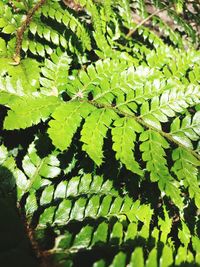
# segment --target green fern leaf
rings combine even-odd
[[[3,91],[6,91],[14,94],[21,95],[22,95],[36,91],[36,90],[39,86],[39,74],[40,70],[39,67],[39,63],[35,60],[29,58],[22,60],[20,65],[16,66],[13,65],[13,59],[11,58],[6,58],[2,57],[1,59],[0,57],[0,94],[2,90]]]
[[[135,119],[125,118],[121,118],[117,120],[114,123],[115,128],[112,129],[112,138],[114,143],[113,146],[113,150],[116,151],[116,159],[120,160],[121,162],[125,164],[126,168],[131,171],[140,175],[144,174],[143,173],[139,165],[135,159],[134,158],[133,154],[134,148],[134,144],[136,140],[136,133],[134,132],[139,132],[139,133],[143,131],[143,129],[140,124],[133,120]]]
[[[8,111],[8,115],[5,120],[4,123],[4,129],[8,130],[17,129],[24,129],[33,125],[34,124],[38,124],[41,120],[45,121],[58,105],[61,103],[59,99],[53,96],[43,96],[39,97],[25,96],[27,97],[22,97],[10,104],[11,110]]]
[[[179,231],[178,236],[182,244],[184,244],[184,245],[187,249],[189,242],[190,244],[191,235],[190,231],[186,224],[182,221],[181,223],[182,225],[182,229],[179,229]]]
[[[1,144],[0,149],[0,162],[2,170],[4,169],[2,168],[6,168],[13,174],[13,178],[12,180],[8,179],[6,182],[6,177],[3,177],[3,171],[1,174],[1,185],[0,188],[1,194],[8,196],[10,194],[14,194],[15,190],[15,188],[13,188],[13,190],[9,190],[14,186],[15,187],[15,182],[17,186],[17,198],[20,200],[23,195],[28,187],[28,184],[29,182],[26,176],[23,171],[18,168],[14,158],[13,156],[9,154],[9,152],[5,146]],[[5,179],[5,183],[6,185],[5,187],[4,182],[2,179]],[[11,180],[14,183],[10,184]],[[0,171],[1,172],[1,168]]]
[[[154,248],[150,251],[148,258],[146,262],[146,267],[156,267],[158,266],[157,261],[157,250],[158,249]]]
[[[195,199],[195,203],[198,208],[199,208],[200,204],[200,191],[198,182],[197,178],[198,172],[197,168],[200,164],[198,160],[186,150],[180,147],[180,148],[175,149],[172,154],[172,157],[175,162],[172,168],[172,170],[177,176],[179,180],[183,180],[184,182],[185,187],[188,187],[188,192],[189,190],[190,197]]]
[[[162,255],[160,259],[160,265],[158,266],[163,267],[169,267],[172,263],[173,265],[173,252],[171,247],[167,245],[166,244],[163,248],[162,253]]]
[[[174,180],[169,171],[167,167],[166,155],[164,149],[167,149],[169,146],[168,142],[158,133],[151,130],[143,132],[140,136],[140,141],[144,142],[140,146],[140,150],[143,151],[142,155],[142,159],[147,162],[146,168],[150,173],[150,178],[152,182],[158,181],[159,189],[160,187],[161,192],[165,192],[169,196],[170,196],[176,205],[183,208],[183,204],[182,200],[180,196],[180,191],[178,187],[178,183]]]
[[[172,122],[171,127],[171,133],[174,139],[175,139],[186,147],[193,149],[193,145],[191,141],[195,141],[199,140],[200,134],[199,121],[200,115],[200,111],[197,111],[193,117],[193,119],[190,115],[186,116],[181,120],[178,117]]]
[[[61,53],[60,55],[52,54],[51,55],[51,60],[47,59],[45,61],[45,66],[41,68],[41,72],[44,77],[40,77],[40,82],[43,87],[42,90],[49,92],[52,95],[58,95],[58,93],[64,89],[65,89],[65,85],[67,82],[67,76],[69,68],[69,64],[71,60],[66,53]]]
[[[36,150],[34,143],[33,143],[29,146],[28,151],[28,153],[24,158],[22,162],[22,167],[24,171],[24,172],[27,176],[29,178],[27,187],[23,189],[26,191],[33,191],[40,188],[42,186],[46,185],[50,183],[46,178],[52,178],[57,177],[60,173],[59,162],[55,155],[50,155],[47,157],[41,158],[37,155]]]
[[[93,111],[89,117],[86,120],[81,132],[81,138],[80,140],[84,143],[82,149],[87,152],[87,153],[91,158],[98,166],[102,164],[103,158],[103,153],[102,149],[103,145],[103,141],[106,136],[106,134],[108,130],[108,128],[112,122],[112,120],[114,120],[118,118],[117,114],[113,111],[112,110],[108,110],[104,108],[105,109],[100,109]]]
[[[15,94],[13,94],[6,92],[3,91],[2,93],[0,90],[0,104],[6,106],[10,107],[9,106],[11,102],[12,103],[18,99],[21,97]]]
[[[126,259],[126,254],[124,252],[120,252],[114,257],[113,262],[108,266],[113,267],[120,266],[125,267]]]
[[[140,150],[143,151],[142,158],[145,161],[147,161],[147,167],[146,165],[147,170],[151,172],[150,177],[152,181],[157,181],[163,176],[165,176],[169,174],[167,167],[166,168],[167,163],[165,157],[165,152],[163,148],[165,148],[165,149],[169,147],[169,145],[165,139],[156,132],[149,130],[148,131],[144,131],[140,136],[140,141],[144,142],[140,145]]]
[[[90,50],[91,50],[91,41],[89,35],[86,30],[85,28],[77,18],[68,12],[68,11],[66,8],[65,10],[61,8],[58,2],[51,3],[53,2],[49,1],[46,5],[43,6],[41,11],[44,16],[48,18],[49,17],[56,20],[60,23],[62,22],[64,25],[70,28],[73,33],[74,31],[76,35],[80,38],[84,48]]]
[[[52,115],[53,119],[49,123],[50,128],[48,129],[48,133],[54,145],[61,150],[63,150],[67,149],[70,145],[72,141],[73,136],[77,130],[83,118],[86,118],[89,114],[91,112],[95,109],[93,106],[87,103],[68,102],[68,103],[60,105],[55,111]]]
[[[135,0],[134,2],[134,6],[139,14],[144,20],[145,16],[146,18],[147,16],[145,1],[143,0]]]
[[[119,1],[118,10],[119,8],[119,13],[121,16],[126,27],[130,29],[133,28],[134,25],[132,16],[131,11],[130,4],[129,0],[122,0],[124,1]]]
[[[53,45],[58,46],[60,45],[61,46],[66,49],[67,47],[67,40],[59,33],[41,22],[39,18],[36,19],[33,19],[36,21],[32,21],[29,28],[30,32],[35,36],[37,32],[37,34],[40,38],[44,38],[46,41],[51,42],[52,42]],[[35,48],[39,55],[44,56],[44,53],[43,46],[40,42],[36,42],[35,44]],[[31,46],[30,49],[31,51]],[[32,50],[31,52],[33,52]]]
[[[130,263],[133,267],[136,263],[138,267],[144,267],[144,262],[143,251],[141,247],[137,247],[134,251],[131,256],[131,263]]]
[[[6,57],[7,56],[7,52],[6,43],[4,39],[2,38],[0,38],[0,57]]]
[[[160,227],[161,234],[160,241],[164,243],[165,245],[167,241],[167,236],[168,236],[171,230],[172,226],[172,220],[169,216],[165,206],[163,207],[164,215],[164,221],[163,219],[159,217],[158,222],[158,224]]]
[[[6,4],[2,2],[0,2],[0,27],[1,31],[5,34],[14,34],[15,30],[16,30],[18,25],[19,25],[20,21],[19,21],[21,16],[17,14],[13,14],[11,7]]]
[[[167,122],[168,120],[167,116],[172,118],[175,114],[175,112],[183,112],[186,107],[192,106],[199,103],[198,95],[199,95],[197,88],[197,87],[192,88],[192,86],[189,86],[185,92],[179,89],[172,89],[164,92],[160,97],[160,98],[156,96],[151,99],[151,105],[150,107],[148,101],[144,103],[141,108],[141,117],[144,121],[153,125],[157,128],[160,129],[160,122]],[[173,122],[171,127],[173,127],[176,121]],[[174,136],[175,138],[175,133]]]

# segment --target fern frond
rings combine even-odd
[[[190,231],[184,223],[177,227],[178,237],[182,245],[176,249],[170,240],[170,236],[172,224],[172,218],[164,205],[162,209],[164,216],[158,216],[158,226],[154,226],[153,231],[151,229],[153,211],[149,205],[141,204],[139,200],[133,201],[129,196],[120,196],[118,191],[113,186],[113,181],[107,180],[102,176],[88,174],[80,175],[67,179],[63,180],[57,184],[51,179],[46,179],[59,175],[59,163],[56,157],[52,154],[42,159],[38,156],[33,143],[29,148],[29,156],[24,157],[23,163],[29,181],[32,176],[36,176],[40,176],[40,182],[44,185],[37,201],[36,197],[36,191],[40,190],[36,183],[34,188],[28,188],[29,195],[26,199],[25,209],[30,221],[34,219],[34,214],[40,214],[39,220],[35,232],[36,238],[39,243],[45,238],[47,227],[51,227],[51,231],[57,233],[53,247],[49,252],[53,254],[57,263],[70,260],[73,262],[82,250],[92,253],[98,248],[107,247],[111,245],[115,248],[116,254],[114,254],[113,262],[118,260],[122,250],[129,248],[129,252],[123,253],[123,259],[127,257],[129,264],[144,261],[148,267],[151,262],[156,266],[160,260],[164,260],[170,264],[175,261],[174,254],[176,258],[177,265],[181,256],[181,247],[184,252],[191,239]],[[146,247],[148,242],[143,240],[139,249],[137,245],[139,238],[143,238],[148,239],[155,238],[155,245],[151,245],[151,251],[147,253]],[[156,257],[158,242],[163,242],[163,247],[159,258]],[[105,266],[110,266],[105,258],[101,256],[101,261],[105,262]],[[32,165],[37,167],[37,175],[34,173]],[[77,230],[69,225],[79,225]]]
[[[44,16],[48,18],[49,16],[51,19],[55,19],[58,23],[61,23],[62,22],[65,26],[70,28],[72,32],[76,32],[75,33],[81,41],[83,45],[83,48],[86,49],[91,50],[91,41],[89,35],[87,31],[80,21],[74,16],[66,9],[65,10],[61,8],[58,2],[51,3],[53,2],[49,1],[47,4],[42,7],[41,12]]]
[[[104,20],[102,19],[102,15],[100,11],[98,10],[97,5],[94,4],[92,0],[88,1],[87,2],[86,9],[89,14],[91,17],[93,24],[94,29],[93,36],[95,40],[97,47],[101,50],[96,50],[97,55],[101,57],[101,58],[105,58],[105,56],[111,56],[113,53],[112,49],[108,43],[108,42],[105,36],[106,30],[106,24],[104,24]]]
[[[51,96],[45,96],[37,97],[25,96],[27,97],[22,97],[10,104],[11,109],[12,110],[8,111],[9,116],[5,119],[4,124],[4,128],[8,130],[17,129],[24,129],[40,122],[41,120],[44,121],[48,118],[50,114],[54,111],[56,107],[60,105],[60,101],[57,97]],[[16,115],[19,119],[20,120],[16,120]]]
[[[111,17],[113,13],[112,8],[112,0],[105,0],[103,3],[104,7],[104,10],[107,12],[105,14],[107,22],[108,21],[110,21],[110,17]]]
[[[106,60],[104,61],[97,61],[94,67],[92,64],[88,67],[86,71],[81,71],[74,82],[74,78],[69,84],[67,90],[70,96],[72,96],[80,91],[84,94],[85,97],[91,92],[93,96],[93,100],[99,103],[111,103],[115,99],[116,103],[116,107],[120,110],[128,112],[126,106],[132,108],[134,107],[134,102],[140,103],[155,95],[160,91],[162,92],[167,86],[165,83],[164,78],[161,72],[144,67],[139,67],[135,69],[133,67],[129,67],[129,62],[121,60]],[[121,71],[121,77],[118,76],[117,69]],[[144,77],[148,77],[148,81],[144,82]],[[126,100],[124,99],[126,94]]]
[[[168,142],[158,133],[150,130],[143,132],[140,136],[140,141],[144,142],[140,145],[140,149],[142,152],[142,159],[147,162],[146,167],[150,174],[150,178],[152,182],[158,181],[159,189],[160,187],[161,192],[165,192],[167,196],[170,196],[176,205],[183,208],[183,203],[180,194],[181,193],[178,187],[178,183],[174,180],[169,171],[167,167],[166,154],[164,149],[167,149],[169,146]]]
[[[77,130],[83,118],[86,118],[95,108],[91,105],[86,103],[68,102],[70,103],[63,104],[58,107],[52,115],[52,116],[54,120],[50,121],[49,125],[50,127],[48,130],[49,135],[52,140],[53,144],[60,149],[63,150],[67,149],[70,145],[72,141],[73,136]],[[64,136],[65,138],[62,137]]]
[[[110,77],[112,77],[115,73],[115,76],[119,68],[121,72],[122,71],[126,69],[128,63],[122,59],[123,60],[114,60],[106,59],[108,60],[100,61],[102,60],[97,61],[95,65],[89,65],[86,71],[82,70],[78,73],[78,77],[76,76],[69,79],[67,87],[67,93],[68,93],[70,97],[74,98],[74,99],[78,97],[80,91],[85,99],[88,96],[90,92],[93,94],[95,102],[96,101],[100,99],[102,102],[104,97],[105,98],[104,102],[109,102],[107,101],[106,100],[106,94],[110,94],[111,90],[109,83]],[[104,92],[104,88],[107,84],[108,87],[106,91],[107,92]],[[102,85],[105,84],[102,89],[101,85]]]
[[[7,92],[19,95],[22,95],[30,93],[36,91],[39,86],[39,74],[40,70],[38,62],[32,59],[26,59],[22,60],[21,65],[15,66],[12,64],[13,62],[12,58],[7,58],[4,57],[0,58],[0,93],[3,92]]]
[[[200,166],[200,164],[198,160],[191,155],[185,150],[181,148],[178,148],[173,151],[172,155],[174,162],[174,166],[173,164],[172,171],[175,173],[179,180],[183,180],[185,188],[189,187],[188,188],[189,194],[191,198],[194,198],[197,207],[199,207],[200,205],[200,193],[199,184],[197,178],[198,171],[197,167]]]
[[[172,16],[173,20],[178,24],[181,29],[181,31],[186,33],[192,40],[195,44],[196,40],[196,36],[195,31],[190,24],[189,24],[180,16],[178,16],[176,12],[172,10],[169,11],[170,16]]]
[[[178,140],[181,144],[185,145],[186,147],[193,148],[193,146],[192,141],[196,141],[199,140],[200,133],[199,124],[200,117],[200,113],[198,110],[193,117],[189,115],[185,116],[181,121],[179,117],[178,117],[172,122],[171,127],[171,131],[170,131],[174,139]],[[195,94],[194,97],[195,99]]]
[[[95,262],[92,266],[95,267],[99,267],[103,266],[110,267],[115,267],[119,266],[118,264],[123,267],[129,266],[127,267],[129,267],[137,265],[137,266],[141,267],[146,266],[148,267],[155,266],[155,267],[160,266],[164,267],[165,266],[169,266],[173,264],[174,262],[174,254],[173,256],[174,251],[169,245],[165,245],[161,250],[160,261],[158,262],[156,258],[157,258],[157,253],[158,255],[156,248],[154,248],[150,251],[149,256],[145,261],[145,253],[144,249],[140,246],[136,247],[132,252],[131,257],[128,255],[122,250],[114,255],[110,264],[105,260],[107,259],[102,259]],[[183,262],[188,265],[195,264],[196,262],[191,254],[185,248],[180,246],[179,249],[179,256],[182,260],[185,256],[185,262],[183,259],[181,262],[177,260],[177,265],[175,266],[182,266]],[[182,252],[184,256],[180,256]],[[127,262],[128,260],[128,264],[127,266]],[[183,253],[185,252],[186,254]]]
[[[151,104],[147,103],[149,102],[144,102],[141,107],[141,113],[140,117],[146,122],[148,123],[149,122],[157,128],[161,130],[159,121],[160,122],[165,122],[169,121],[167,117],[173,117],[175,116],[175,112],[179,112],[180,113],[190,106],[193,106],[199,103],[199,101],[198,97],[200,92],[198,87],[194,86],[194,88],[192,85],[190,86],[184,90],[178,89],[172,89],[164,92],[161,96],[157,97],[153,97],[151,100]],[[175,122],[171,124],[173,128],[173,125],[177,123]]]
[[[42,121],[44,120],[55,110],[52,116],[54,119],[49,122],[50,127],[48,131],[49,135],[55,146],[62,150],[67,149],[70,145],[74,135],[80,125],[82,118],[86,119],[83,124],[80,139],[83,143],[83,149],[98,166],[102,164],[103,160],[103,142],[109,127],[113,128],[112,131],[114,144],[113,148],[116,152],[116,158],[126,165],[128,169],[142,176],[138,159],[134,161],[132,150],[136,141],[136,136],[133,130],[131,139],[133,145],[123,142],[117,145],[115,136],[118,131],[122,134],[122,140],[126,138],[127,127],[123,123],[128,121],[131,126],[136,132],[140,133],[145,126],[148,130],[141,134],[140,140],[146,141],[139,147],[143,153],[143,159],[147,161],[147,169],[150,173],[151,181],[158,181],[160,190],[164,192],[171,197],[178,206],[182,207],[182,202],[178,183],[175,181],[167,168],[166,155],[165,151],[169,146],[164,137],[178,145],[191,149],[191,141],[185,142],[187,135],[191,134],[190,129],[181,141],[180,134],[175,132],[172,127],[177,124],[178,118],[172,121],[170,134],[163,132],[161,127],[163,123],[168,122],[170,117],[175,117],[176,113],[183,113],[186,108],[191,107],[199,103],[199,87],[190,85],[186,87],[181,84],[179,88],[173,89],[174,81],[169,81],[169,84],[163,81],[163,74],[159,71],[153,71],[148,68],[136,68],[136,70],[123,61],[109,60],[104,61],[99,61],[93,66],[89,66],[86,71],[81,71],[78,75],[78,79],[69,76],[67,88],[67,92],[73,101],[62,105],[56,109],[59,101],[52,98],[53,103],[49,106],[49,102],[46,110],[43,106],[48,97],[37,97],[29,100],[28,111],[31,117],[33,108],[37,103],[38,112],[30,119],[27,115],[27,108],[23,108],[24,103],[20,103],[21,100],[12,105],[4,124],[5,129],[23,128],[39,122],[43,113]],[[122,73],[121,78],[117,80],[117,74],[114,72],[110,73],[111,67],[120,66]],[[44,67],[41,72],[49,78],[52,77],[52,71]],[[22,123],[17,126],[13,123],[17,115],[24,118]],[[149,147],[155,147],[158,149],[158,155],[154,155],[153,149],[149,151]],[[144,85],[143,78],[149,74],[149,81]],[[195,132],[194,128],[192,140],[197,140],[198,136]],[[48,84],[48,79],[41,78],[41,84],[44,80],[50,88],[52,83]],[[183,124],[188,124],[188,116],[183,120]],[[63,75],[62,69],[58,69],[58,76]],[[193,122],[197,125],[196,121],[199,113],[193,118]],[[53,53],[52,57],[54,61],[59,59]],[[56,67],[48,59],[48,65]],[[70,126],[76,117],[76,122],[73,127]],[[88,95],[94,99],[88,101]],[[116,106],[112,106],[113,101],[116,101]],[[18,112],[18,104],[22,109]],[[123,117],[117,122],[119,115]],[[25,120],[31,120],[30,124]],[[21,114],[24,109],[26,113]],[[157,145],[161,142],[163,146]],[[40,104],[42,111],[38,107]],[[143,135],[147,138],[143,140]],[[70,132],[67,127],[71,128]],[[121,121],[120,125],[117,123]]]
[[[183,48],[184,46],[184,41],[181,36],[181,33],[177,32],[179,31],[174,31],[172,27],[171,27],[164,21],[159,17],[158,16],[154,16],[152,19],[152,23],[156,25],[158,25],[160,34],[165,33],[165,37],[169,36],[168,37],[173,44],[178,47]]]
[[[5,33],[6,34],[14,34],[14,33],[20,24],[21,22],[21,15],[15,14],[13,14],[12,9],[12,8],[2,2],[0,2],[0,26],[1,32]]]
[[[57,208],[53,207],[46,207],[42,212],[39,221],[38,230],[46,227],[45,217],[51,216],[52,222],[52,226],[61,228],[64,226],[70,224],[71,221],[81,222],[83,220],[92,219],[91,223],[91,227],[97,218],[105,219],[103,224],[107,229],[110,222],[112,225],[112,218],[116,218],[118,221],[117,223],[123,231],[124,226],[120,223],[127,219],[132,226],[140,221],[143,224],[149,229],[152,216],[152,211],[148,205],[140,205],[139,200],[132,204],[132,200],[128,196],[120,197],[116,191],[112,189],[112,182],[106,181],[101,177],[88,175],[81,177],[73,177],[65,186],[65,190],[64,199],[59,203]],[[49,201],[52,202],[53,194],[52,186],[48,186],[43,191],[40,200],[41,205],[45,206],[47,203],[46,198],[47,192],[51,192],[49,196]],[[95,242],[91,242],[91,247],[95,246],[101,240],[98,240],[97,235],[102,225],[100,220],[97,231],[94,235]],[[132,227],[128,227],[131,229],[127,229],[127,235],[123,237],[124,241],[120,241],[126,242],[130,238],[134,238],[130,235]],[[83,188],[86,181],[87,183],[87,189],[83,189],[79,190],[79,186]],[[92,238],[92,233],[96,230],[93,229],[90,236],[86,236],[87,240]],[[114,238],[114,234],[110,234],[110,243]],[[84,230],[84,226],[80,232],[80,236]],[[101,241],[105,243],[109,241],[106,239]],[[77,209],[82,212],[77,213]],[[58,196],[59,196],[57,188],[56,190]],[[92,184],[88,184],[89,181]],[[73,201],[75,205],[72,205]],[[115,235],[118,235],[117,231]],[[58,185],[59,188],[60,191],[60,186]],[[73,244],[71,248],[73,249]]]
[[[98,166],[102,164],[103,158],[103,154],[102,149],[103,145],[103,141],[106,136],[106,134],[108,130],[108,128],[112,122],[114,120],[118,118],[117,114],[114,111],[105,109],[100,109],[93,111],[89,117],[87,117],[84,125],[81,132],[81,138],[80,140],[84,143],[82,149],[87,152],[87,153],[94,161]]]
[[[13,94],[9,92],[1,92],[0,90],[0,105],[5,105],[3,106],[9,107],[10,103],[13,102],[19,98],[20,96],[14,93]]]
[[[138,32],[138,33],[141,37],[142,39],[143,37],[144,41],[147,41],[157,49],[157,48],[161,46],[162,47],[163,47],[163,43],[164,44],[161,38],[159,38],[157,34],[150,30],[146,27],[141,27],[143,26],[139,27]]]
[[[23,40],[22,45],[22,49],[26,54],[28,50],[30,52],[37,57],[38,55],[44,57],[45,57],[46,53],[48,55],[51,55],[53,53],[54,49],[47,44],[43,45],[41,43],[33,41],[34,40],[28,40],[30,39],[26,38],[26,34],[24,34],[25,38]]]
[[[11,155],[10,154],[6,147],[2,144],[0,146],[0,162],[1,166],[0,170],[1,176],[1,178],[0,192],[8,196],[11,194],[13,194],[14,198],[16,198],[16,195],[14,195],[16,187],[15,189],[16,184],[17,186],[17,198],[20,200],[24,194],[28,187],[28,179],[24,173],[21,169],[19,169],[13,156]],[[12,184],[9,183],[12,181],[8,181],[7,177],[2,175],[4,173],[1,173],[1,168],[5,168],[7,168],[13,175],[13,179]],[[5,183],[7,186],[8,187],[4,188],[4,182],[1,180],[4,179],[5,179]],[[7,192],[4,191],[7,190]]]
[[[73,177],[68,181],[61,181],[56,187],[54,195],[54,199],[77,198],[78,196],[82,196],[82,197],[91,195],[98,195],[99,197],[103,196],[108,195],[107,200],[111,201],[113,196],[117,198],[118,194],[117,190],[113,188],[113,182],[110,180],[104,180],[103,176],[96,176],[98,175],[93,176],[93,175],[89,173],[90,174],[85,174]]]
[[[145,2],[144,0],[136,0],[134,1],[133,2],[133,7],[135,8],[136,12],[138,12],[140,16],[140,17],[144,18],[147,17],[147,14]]]
[[[68,79],[67,74],[68,76],[69,65],[71,61],[71,60],[66,53],[62,53],[58,54],[51,54],[51,60],[47,59],[46,59],[44,63],[44,67],[41,68],[41,72],[44,77],[40,77],[40,84],[44,87],[41,89],[44,93],[46,90],[47,94],[58,96],[57,95],[63,90],[64,90]]]
[[[21,1],[15,0],[0,0],[0,183],[0,204],[13,202],[13,208],[20,206],[20,211],[27,224],[33,246],[37,248],[37,255],[53,266],[129,267],[133,266],[144,267],[195,266],[200,265],[199,213],[200,203],[199,177],[200,119],[200,99],[199,74],[200,70],[199,33],[199,17],[200,5],[195,1],[177,0],[173,1],[157,0],[148,1],[142,0],[88,0],[38,0]],[[1,253],[5,246],[4,241],[0,247],[0,265],[4,266]],[[8,180],[8,172],[12,178]]]
[[[37,34],[40,38],[44,38],[47,41],[51,43],[56,46],[61,46],[65,49],[68,47],[67,42],[67,41],[63,36],[63,35],[59,33],[55,30],[51,29],[51,27],[47,27],[49,26],[43,23],[38,19],[36,21],[36,18],[34,22],[34,20],[30,23],[29,30],[33,35],[34,36]],[[36,42],[36,49],[39,53],[40,51],[41,56],[44,56],[41,51],[43,51],[39,49],[42,44],[38,42],[37,44]],[[24,41],[25,43],[25,40]]]
[[[138,163],[135,159],[133,154],[134,150],[134,144],[136,140],[136,132],[140,132],[139,133],[143,131],[143,129],[140,124],[139,124],[135,121],[133,119],[127,118],[122,118],[115,120],[114,124],[115,128],[112,129],[113,150],[116,151],[116,159],[121,161],[126,167],[129,170],[140,175],[144,174],[143,173]]]
[[[134,25],[131,12],[130,4],[129,0],[122,0],[124,1],[119,1],[118,10],[119,8],[119,13],[123,20],[124,24],[127,28],[131,29]]]
[[[180,0],[181,1],[177,0],[178,1],[175,1],[176,6],[176,10],[175,10],[172,8],[167,9],[167,12],[168,14],[178,26],[178,27],[175,26],[176,29],[182,33],[186,33],[192,40],[195,44],[197,35],[196,35],[194,30],[191,25],[184,20],[185,19],[181,17],[179,13],[181,13],[183,7],[184,1]],[[161,1],[153,1],[156,6],[162,9],[165,4]],[[189,10],[188,6],[187,8],[187,12]]]
[[[36,150],[34,143],[33,143],[29,146],[27,155],[24,158],[22,162],[22,167],[24,171],[28,178],[27,187],[26,185],[25,191],[33,191],[38,189],[41,187],[50,183],[47,179],[50,179],[56,177],[60,174],[59,162],[55,155],[52,154],[46,157],[42,158],[41,158],[37,155]]]
[[[163,220],[160,216],[158,219],[158,224],[161,235],[160,237],[160,241],[164,243],[165,245],[167,242],[167,238],[171,231],[172,225],[172,218],[170,218],[165,206],[163,208],[164,215],[164,219]]]

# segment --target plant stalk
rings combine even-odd
[[[159,128],[154,127],[151,125],[147,123],[140,117],[134,116],[136,115],[131,115],[125,112],[121,111],[115,107],[114,107],[110,105],[104,105],[97,102],[93,100],[88,101],[87,100],[86,102],[93,105],[98,108],[108,108],[114,110],[118,115],[127,117],[135,119],[137,122],[144,126],[144,127],[157,132],[172,143],[176,144],[177,146],[181,147],[191,153],[196,159],[200,160],[200,155],[193,150],[185,146],[181,143],[175,139],[173,137],[171,134],[158,129]],[[83,99],[82,102],[85,102]]]
[[[129,31],[127,35],[125,36],[128,38],[133,34],[137,31],[136,30],[144,24],[150,19],[154,16],[161,12],[162,12],[168,9],[170,7],[167,7],[157,10],[151,14],[139,23],[134,29],[130,30]]]
[[[21,50],[23,38],[24,33],[29,25],[35,13],[46,1],[47,0],[40,0],[34,7],[29,10],[24,21],[22,22],[21,26],[17,29],[16,36],[16,46],[15,53],[13,57],[13,59],[17,66],[20,62],[21,58],[20,52],[21,54]]]

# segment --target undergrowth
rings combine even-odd
[[[35,0],[13,1],[0,0],[0,183],[0,201],[6,210],[18,208],[15,218],[20,215],[38,265],[63,267],[74,266],[113,267],[134,266],[141,267],[200,266],[200,222],[199,218],[200,204],[199,174],[200,158],[200,56],[199,47],[200,5],[197,1],[164,1],[124,0],[84,1]],[[12,257],[14,232],[8,239],[6,247],[0,245],[0,265],[10,267],[8,258]],[[19,245],[21,239],[16,237],[14,250],[24,251],[24,246]],[[32,266],[28,258],[19,267]]]

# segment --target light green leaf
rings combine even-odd
[[[112,129],[113,149],[116,153],[116,159],[120,160],[121,162],[125,164],[126,168],[131,171],[140,175],[144,174],[143,173],[139,165],[135,159],[133,152],[134,152],[134,148],[136,139],[136,132],[142,132],[143,130],[142,126],[139,125],[134,119],[128,118],[121,118],[117,120],[114,123],[115,128]]]
[[[34,97],[31,96],[27,97],[28,96],[18,99],[11,104],[11,109],[8,113],[7,117],[5,118],[4,125],[4,129],[9,130],[20,129],[24,129],[47,119],[54,110],[60,103],[60,100],[57,98],[52,96],[48,96]]]
[[[155,248],[151,250],[149,254],[148,259],[147,259],[145,267],[156,267],[158,266],[157,261],[157,252],[156,248]]]
[[[97,229],[94,233],[92,241],[92,246],[99,245],[102,243],[106,243],[107,239],[108,231],[108,224],[104,222],[103,222],[101,223],[100,223]]]
[[[5,26],[2,31],[3,33],[10,34],[15,33],[13,32],[17,29],[16,28],[14,25],[10,24],[10,25]]]
[[[167,267],[171,266],[171,265],[173,262],[173,255],[172,250],[169,246],[165,245],[163,249],[161,258],[160,259],[160,267]]]
[[[58,107],[52,115],[53,119],[49,122],[49,126],[48,133],[54,145],[61,150],[67,150],[70,145],[72,141],[73,136],[77,130],[83,118],[86,118],[95,108],[91,105],[87,103],[71,102],[67,102],[69,103],[64,103]]]
[[[79,248],[77,249],[83,248],[87,248],[89,245],[91,240],[93,229],[91,226],[87,225],[86,226],[82,228],[80,232],[77,234],[73,244],[73,248]]]
[[[114,258],[114,259],[111,265],[108,266],[110,267],[125,267],[126,265],[126,254],[123,252],[119,252]]]
[[[111,242],[114,244],[121,244],[123,236],[123,227],[121,223],[120,222],[116,222],[113,227],[111,234]]]
[[[82,148],[98,166],[102,164],[103,158],[103,153],[102,149],[103,145],[103,141],[105,137],[109,127],[113,120],[118,118],[117,114],[114,111],[106,109],[102,108],[104,109],[98,109],[92,112],[90,116],[88,117],[87,118],[81,132],[81,141],[84,143]]]
[[[186,247],[187,247],[189,243],[191,238],[191,234],[189,229],[186,224],[182,221],[181,223],[182,225],[182,229],[179,229],[178,236],[182,244]]]
[[[144,267],[144,262],[143,251],[141,247],[137,247],[132,254],[131,259],[130,266],[133,267],[136,265],[139,267]]]

